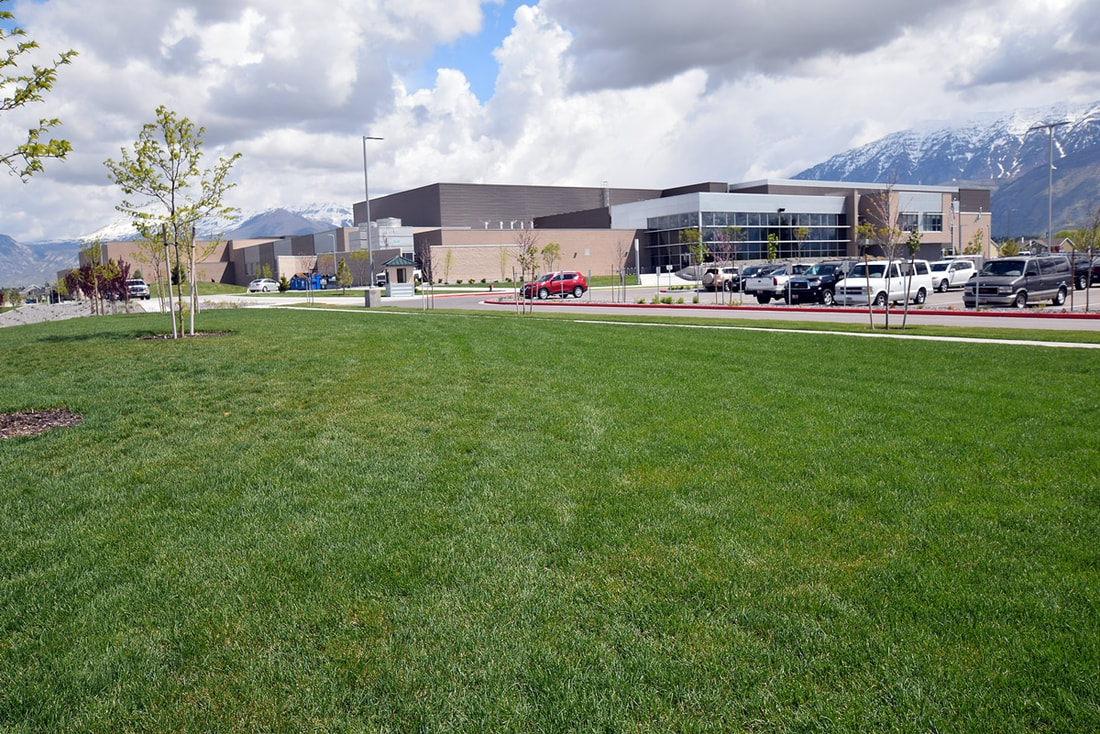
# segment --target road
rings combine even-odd
[[[746,298],[744,306],[721,305],[721,296],[707,291],[658,289],[654,286],[633,286],[625,293],[607,288],[591,289],[579,301],[572,298],[535,301],[531,306],[536,313],[571,312],[591,315],[690,316],[698,318],[868,324],[866,307],[826,308],[809,305],[789,307],[780,302],[764,306],[756,304],[754,298]],[[1100,331],[1100,287],[1086,291],[1074,291],[1072,313],[1069,300],[1064,307],[1030,307],[1022,311],[1011,309],[976,313],[963,309],[961,292],[932,293],[922,308],[911,305],[907,319],[908,324],[1044,330]],[[513,313],[516,309],[511,292],[485,291],[441,294],[434,296],[434,308]],[[253,307],[299,306],[308,303],[308,297],[283,294],[203,296],[204,302]],[[329,306],[343,306],[355,309],[364,308],[364,296],[342,296],[337,292],[316,291],[313,295],[313,303]],[[382,306],[420,310],[431,307],[427,297],[418,296],[411,298],[382,298]],[[683,298],[685,304],[655,305],[650,302],[655,295]],[[159,311],[158,301],[154,299],[140,304],[148,311]],[[900,324],[903,314],[896,307],[891,313],[891,324]],[[876,309],[875,324],[882,326],[884,314]],[[1085,313],[1087,293],[1089,313]],[[691,303],[697,295],[699,304]]]

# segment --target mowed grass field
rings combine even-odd
[[[1100,422],[1097,409],[1100,351],[581,323],[536,317],[241,309],[203,313],[198,328],[226,334],[178,341],[137,339],[166,330],[166,318],[150,315],[103,317],[0,330],[0,412],[66,407],[84,416],[82,425],[0,443],[0,732],[236,731],[1094,731],[1100,729]]]

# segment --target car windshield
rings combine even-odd
[[[867,277],[868,272],[872,278],[879,278],[883,277],[886,271],[886,263],[872,263],[867,265],[859,264],[854,267],[849,275],[852,278],[862,278]]]
[[[993,260],[985,263],[980,274],[988,276],[1019,276],[1023,275],[1024,269],[1024,261],[1020,260]]]
[[[933,272],[940,272],[945,271],[948,267],[950,263],[944,262],[932,263],[931,268]]]

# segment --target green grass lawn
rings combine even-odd
[[[160,315],[114,316],[0,329],[0,412],[66,407],[84,416],[82,425],[0,443],[0,731],[1069,731],[1100,730],[1100,472],[1095,351],[738,331],[648,328],[502,315],[359,313],[235,309],[202,313],[198,327],[226,335],[175,341],[137,339],[166,327]]]

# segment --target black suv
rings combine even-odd
[[[848,270],[847,263],[838,261],[818,262],[800,275],[791,277],[788,284],[790,303],[809,302],[818,303],[830,306],[835,303],[834,298],[836,283],[845,277]]]

